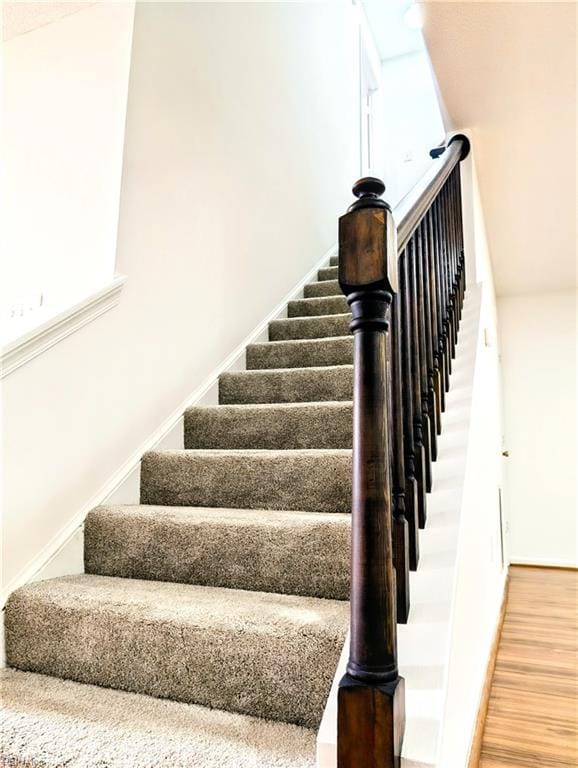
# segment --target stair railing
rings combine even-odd
[[[459,163],[469,152],[469,141],[462,135],[453,137],[445,148],[432,151],[439,161],[393,211],[381,197],[386,186],[374,176],[361,179],[352,188],[357,199],[339,221],[339,283],[351,309],[354,346],[353,441],[351,581],[351,626],[349,662],[338,692],[338,768],[391,768],[399,766],[405,721],[404,682],[397,668],[397,622],[406,623],[410,608],[409,571],[417,568],[419,557],[419,528],[425,527],[427,515],[426,496],[432,485],[432,462],[437,458],[437,446],[466,286],[463,243]]]

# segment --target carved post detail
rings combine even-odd
[[[351,326],[354,336],[353,455],[351,605],[351,643],[347,671],[340,683],[338,697],[338,768],[391,768],[399,766],[404,726],[404,681],[398,674],[396,644],[396,592],[392,545],[392,493],[389,461],[388,388],[386,364],[386,336],[388,329],[388,313],[397,284],[397,257],[396,230],[390,208],[380,197],[386,188],[378,178],[364,178],[355,184],[353,191],[358,199],[339,220],[339,283],[353,314]]]

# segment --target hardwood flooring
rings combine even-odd
[[[578,572],[569,570],[511,566],[505,617],[500,639],[483,736],[479,768],[577,768],[578,761]]]

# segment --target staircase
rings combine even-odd
[[[319,274],[319,282],[305,286],[305,298],[288,304],[288,318],[270,323],[270,342],[247,347],[247,371],[222,374],[219,384],[219,406],[191,408],[185,415],[185,450],[152,452],[142,457],[140,506],[102,506],[89,513],[85,525],[85,574],[32,583],[13,593],[6,607],[6,648],[9,667],[2,679],[4,707],[0,764],[8,766],[196,766],[314,766],[315,736],[348,628],[352,407],[352,340],[347,303],[338,291],[336,260]]]
[[[352,575],[351,655],[339,715],[345,754],[359,754],[358,721],[349,715],[356,689],[376,693],[363,679],[363,650],[372,644],[396,690],[393,720],[375,726],[395,729],[390,763],[339,757],[344,768],[398,765],[403,725],[403,680],[396,674],[395,617],[405,624],[410,603],[409,569],[415,570],[419,558],[418,529],[426,524],[425,491],[431,487],[431,468],[458,327],[464,283],[458,267],[458,230],[450,218],[452,195],[439,211],[453,245],[439,254],[440,273],[435,277],[433,255],[418,257],[416,226],[424,238],[436,223],[428,208],[463,154],[460,142],[449,152],[442,175],[419,196],[423,214],[412,224],[413,207],[405,215],[403,303],[393,302],[393,350],[388,353],[399,379],[384,365],[386,294],[366,279],[367,290],[355,293],[343,275],[356,270],[332,260],[298,300],[288,302],[287,318],[269,324],[269,342],[248,346],[245,371],[224,373],[219,379],[219,405],[188,409],[184,421],[184,450],[148,452],[141,462],[140,506],[102,506],[88,513],[84,533],[85,573],[28,584],[10,595],[5,614],[7,669],[2,674],[3,710],[0,765],[32,768],[83,767],[303,768],[315,765],[316,736],[350,625],[350,571]],[[382,450],[379,410],[368,409],[368,432],[377,435],[371,505],[360,505],[360,453],[371,445],[372,434],[351,446],[355,423],[352,400],[369,392],[378,394],[383,424],[393,423],[391,452]],[[438,330],[433,301],[427,305],[419,291],[429,292],[430,279],[442,302],[439,309],[440,387],[427,389],[426,345],[418,334],[427,327],[430,354]],[[354,529],[385,521],[385,539],[367,538],[376,551],[366,562],[350,561],[352,484]],[[364,301],[372,313],[384,310],[382,318],[367,315],[363,349],[354,376],[350,305]],[[376,211],[371,180],[357,207]],[[415,422],[402,419],[401,395],[407,408],[416,396]],[[390,469],[395,499],[388,514],[381,505],[390,499]],[[401,388],[401,346],[409,377]],[[393,383],[389,417],[385,414],[388,387]],[[368,614],[358,609],[366,598],[372,607]],[[454,197],[459,188],[456,175],[450,178]],[[416,344],[401,335],[414,330]]]

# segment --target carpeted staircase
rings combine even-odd
[[[226,373],[219,378],[219,406],[191,408],[185,415],[185,450],[151,452],[142,457],[140,506],[102,506],[89,513],[85,526],[85,574],[28,584],[11,595],[5,616],[8,669],[2,677],[3,711],[0,766],[42,768],[114,767],[289,768],[315,765],[315,737],[348,627],[349,516],[351,497],[352,351],[348,307],[338,288],[335,257],[316,282],[305,287],[304,298],[288,304],[288,318],[271,322],[269,343],[248,346],[246,371]]]

